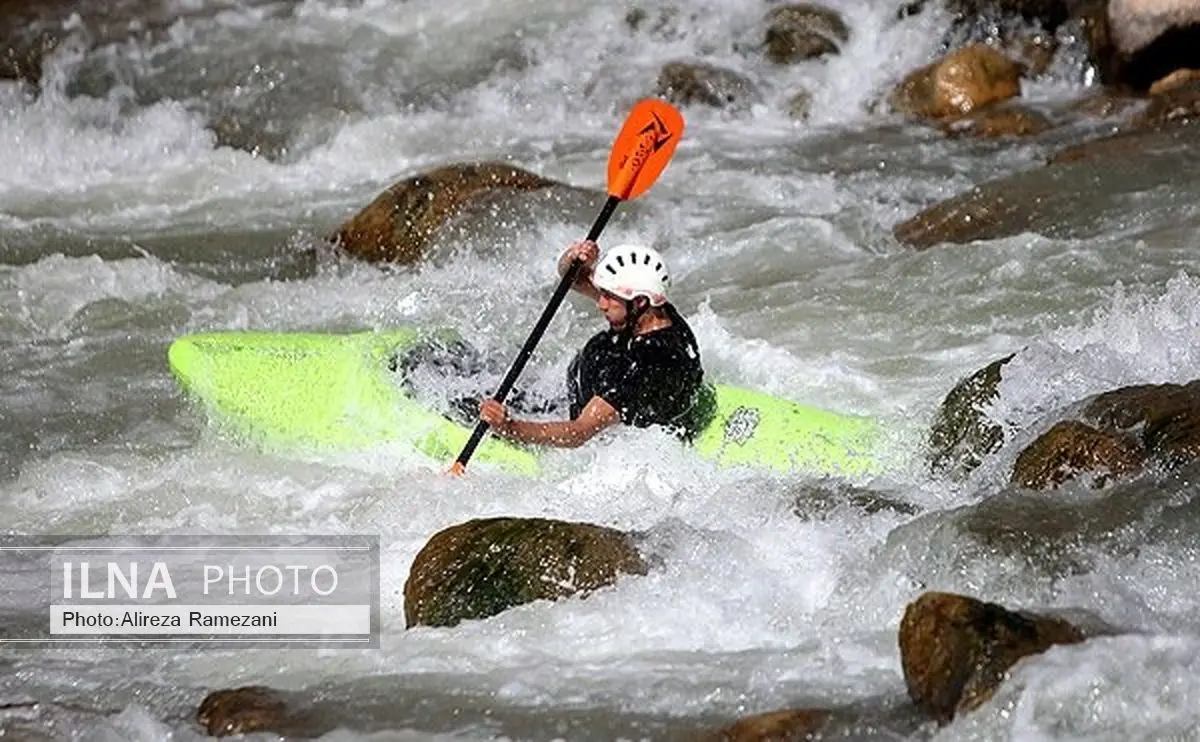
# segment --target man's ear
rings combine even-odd
[[[641,296],[636,296],[634,299],[634,308],[640,313],[646,311],[650,306],[650,301],[647,297]]]

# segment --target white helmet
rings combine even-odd
[[[610,249],[598,262],[593,272],[592,281],[597,288],[627,300],[632,300],[638,296],[646,296],[651,306],[660,306],[666,302],[670,281],[666,262],[657,251],[641,245],[623,244]]]

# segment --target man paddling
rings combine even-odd
[[[698,347],[692,331],[667,298],[670,281],[666,263],[657,251],[640,245],[621,245],[610,249],[600,261],[597,243],[585,240],[571,244],[559,259],[558,270],[564,277],[576,259],[582,266],[571,288],[594,300],[610,326],[590,339],[568,367],[570,419],[555,421],[518,420],[511,418],[505,404],[489,398],[482,402],[479,417],[501,436],[517,442],[575,448],[617,422],[640,427],[661,425],[688,441],[700,432],[713,414],[716,399],[710,386],[705,385]]]

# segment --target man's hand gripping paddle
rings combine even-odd
[[[635,105],[617,136],[611,149],[607,174],[608,198],[587,236],[587,240],[596,242],[620,202],[635,198],[648,190],[668,164],[683,132],[684,122],[680,113],[670,105],[658,99],[646,99]],[[578,276],[583,264],[576,259],[562,278],[550,300],[492,399],[503,402],[535,349],[550,321]],[[464,474],[467,464],[488,429],[488,425],[481,420],[449,471],[455,475]]]

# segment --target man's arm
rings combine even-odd
[[[574,448],[587,442],[602,430],[620,421],[620,413],[601,397],[594,395],[575,420],[540,422],[508,419],[506,409],[499,403],[486,399],[480,416],[502,437],[522,443]]]

